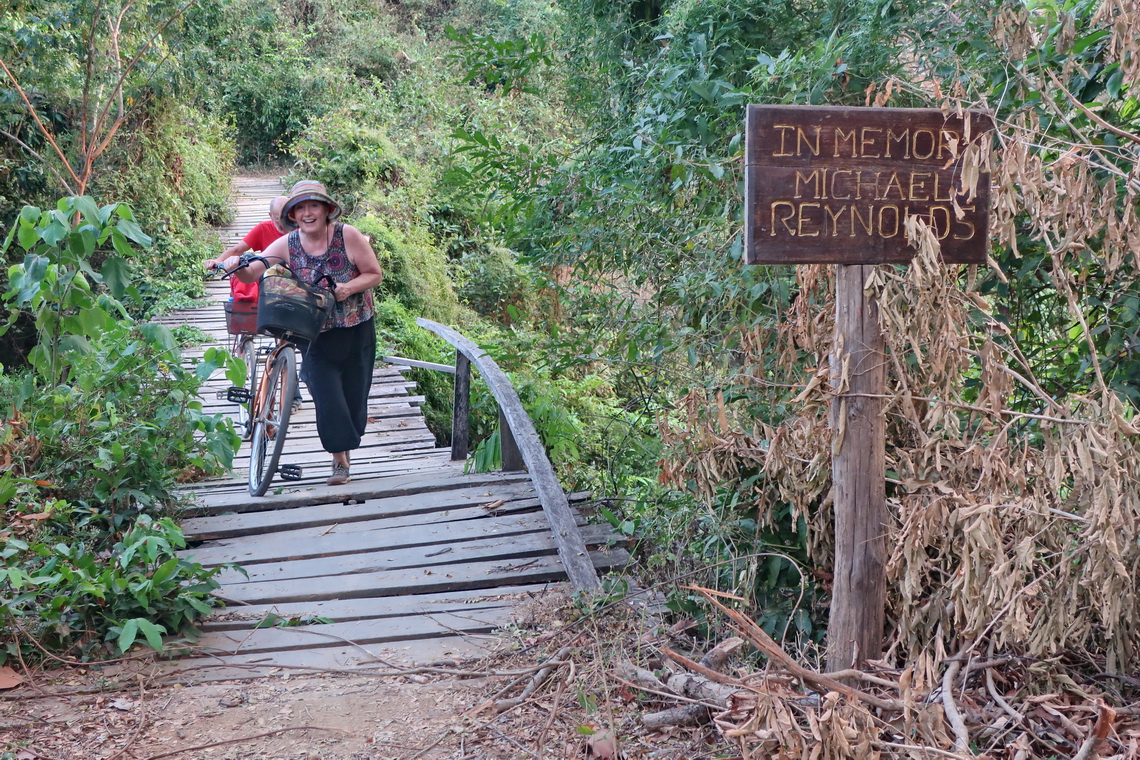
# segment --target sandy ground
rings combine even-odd
[[[117,691],[112,693],[6,700],[0,706],[0,745],[17,760],[79,760],[177,757],[186,760],[272,758],[282,760],[373,760],[452,757],[464,711],[479,698],[481,683],[469,681],[415,682],[407,678],[378,678],[328,675],[294,677],[286,674],[244,682],[226,682]]]
[[[614,662],[635,658],[646,642],[645,621],[636,614],[611,612],[577,618],[564,597],[553,595],[523,606],[525,624],[480,640],[481,658],[433,661],[423,668],[402,664],[414,655],[404,651],[402,661],[382,660],[368,674],[301,671],[282,666],[264,672],[260,677],[227,680],[236,670],[203,669],[158,675],[152,660],[128,671],[77,667],[24,674],[25,683],[7,690],[0,672],[0,760],[442,760],[657,760],[699,760],[740,757],[717,743],[706,728],[645,732],[639,723],[644,712],[661,707],[638,696],[612,674]],[[548,672],[541,680],[534,677],[541,668]]]

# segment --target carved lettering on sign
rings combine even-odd
[[[746,197],[746,258],[749,263],[879,263],[908,261],[915,254],[904,233],[906,217],[921,217],[929,223],[941,243],[943,258],[950,262],[983,263],[986,257],[989,192],[989,174],[981,170],[976,188],[964,187],[962,168],[969,161],[978,162],[993,121],[984,114],[945,115],[941,111],[925,109],[881,109],[780,106],[749,106],[747,130]]]

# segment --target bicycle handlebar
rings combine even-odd
[[[254,261],[259,261],[264,264],[267,269],[271,266],[268,260],[263,257],[255,255],[243,255],[245,259],[237,266],[231,270],[226,270],[220,261],[214,264],[211,268],[214,272],[220,272],[219,276],[225,278],[233,275],[240,270],[248,267]]]
[[[259,261],[265,266],[267,271],[272,265],[266,258],[257,255],[243,254],[244,259],[238,266],[231,270],[226,271],[221,262],[215,263],[211,269],[218,274],[219,277],[226,278],[233,276],[238,271],[247,267],[254,261]],[[330,274],[324,274],[313,283],[319,285],[327,282],[326,286],[328,290],[335,293],[337,282]],[[280,260],[279,263],[292,271],[287,262]]]

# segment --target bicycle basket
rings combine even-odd
[[[249,334],[255,334],[258,330],[257,314],[258,306],[256,302],[246,301],[231,301],[225,303],[225,308],[227,331],[230,335]]]
[[[257,313],[257,332],[301,343],[308,343],[316,339],[325,323],[332,314],[335,302],[332,292],[326,289],[299,281],[288,274],[271,270],[261,277]]]

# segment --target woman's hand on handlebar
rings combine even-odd
[[[240,265],[240,256],[229,256],[231,257],[208,259],[203,262],[203,266],[208,270],[212,272],[222,271],[229,273]]]

